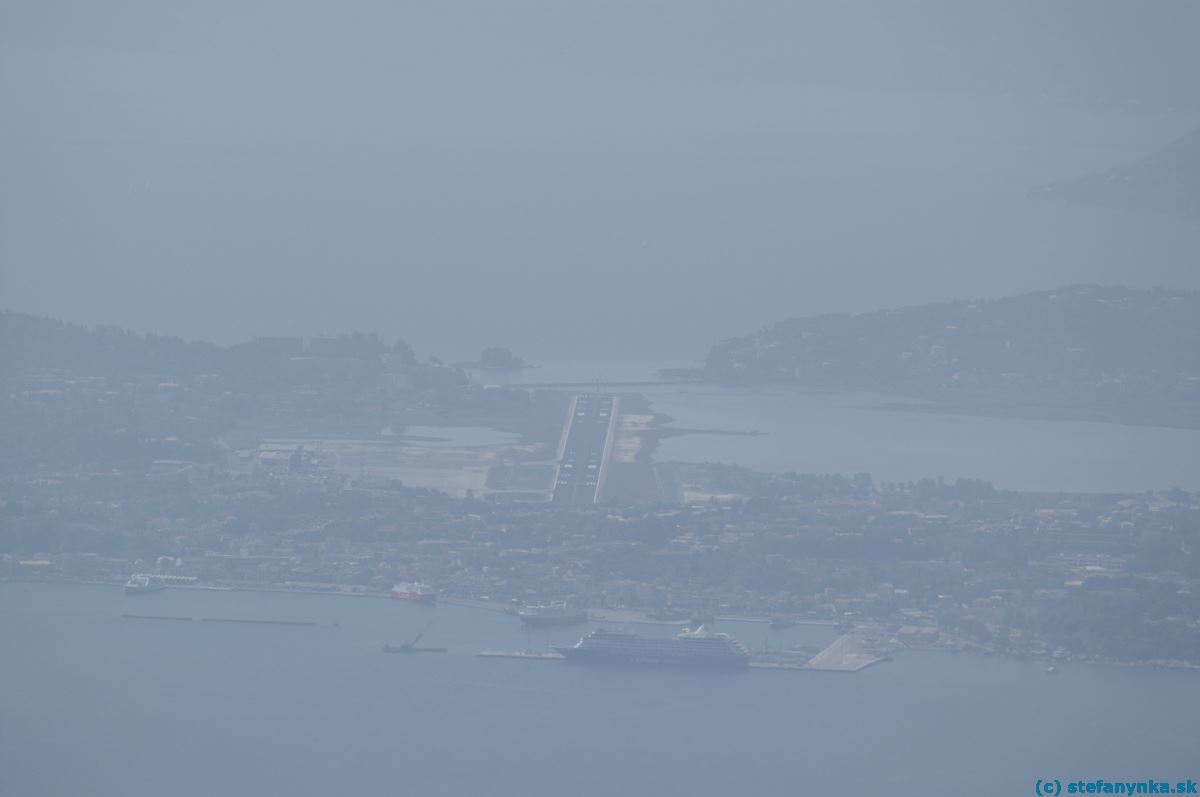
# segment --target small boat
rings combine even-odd
[[[1047,666],[1045,670],[1045,674],[1050,675],[1055,675],[1059,674],[1059,670],[1052,664]]]
[[[382,649],[386,653],[410,654],[423,653],[444,653],[448,652],[448,648],[444,647],[418,647],[417,643],[423,634],[419,634],[413,640],[395,645],[386,642]]]
[[[128,595],[146,594],[164,589],[164,585],[162,581],[145,574],[133,574],[124,585],[124,592]]]

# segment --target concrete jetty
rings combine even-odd
[[[208,623],[222,623],[243,624],[266,625],[311,626],[315,626],[318,624],[313,621],[300,621],[268,619],[215,618],[206,617],[201,620]]]
[[[122,617],[128,619],[156,620],[175,621],[186,621],[190,622],[194,619],[188,616],[160,615],[123,613]]]
[[[882,657],[862,651],[856,635],[852,632],[840,636],[808,662],[804,669],[843,672],[856,672],[883,660]]]
[[[481,657],[498,658],[510,658],[555,661],[561,661],[566,659],[562,655],[555,652],[515,651],[504,651],[486,650],[478,653],[477,656]]]

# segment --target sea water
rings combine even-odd
[[[515,616],[449,605],[421,606],[383,599],[301,594],[171,589],[144,596],[125,596],[119,587],[0,583],[0,795],[319,795],[364,793],[529,795],[890,793],[946,795],[1030,793],[1037,778],[1184,778],[1198,775],[1200,673],[1065,663],[1056,678],[1045,675],[1045,663],[936,652],[910,652],[855,674],[790,671],[708,673],[594,668],[551,661],[479,658],[481,649],[538,649],[573,642],[587,627],[523,630]],[[775,632],[762,623],[717,622],[750,647],[822,644],[836,633],[831,628],[802,626]],[[381,645],[416,637],[425,645],[449,647],[446,654],[386,655]],[[256,625],[201,622],[204,617],[305,621],[317,625]],[[124,612],[192,617],[189,621],[126,619]],[[626,626],[670,634],[666,627]]]

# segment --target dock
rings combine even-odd
[[[509,658],[554,661],[562,661],[566,659],[561,654],[554,652],[514,651],[504,651],[486,650],[478,653],[477,657],[500,658]]]
[[[318,624],[313,621],[305,621],[266,619],[219,618],[204,617],[201,622],[214,623],[247,624],[262,625],[314,626]]]
[[[805,665],[804,669],[843,672],[857,672],[883,660],[882,657],[862,650],[856,635],[852,632],[841,636],[816,655]]]
[[[754,652],[750,667],[754,669],[765,670],[856,672],[888,658],[886,653],[864,649],[863,641],[856,632],[850,632],[839,637],[810,658],[798,650],[771,651],[767,650]]]
[[[189,622],[194,619],[188,616],[160,615],[122,613],[122,617],[128,619],[155,620],[174,621],[185,621]]]

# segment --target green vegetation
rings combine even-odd
[[[676,500],[675,494],[664,490],[657,475],[660,466],[640,461],[629,463],[613,463],[608,466],[601,499],[605,504],[626,505],[671,503]]]
[[[528,367],[526,362],[520,357],[514,354],[510,349],[502,347],[491,347],[483,350],[481,354],[479,363],[481,368],[490,370],[511,371],[521,370]]]
[[[268,339],[226,348],[63,325],[6,313],[0,342],[0,577],[122,579],[164,555],[207,582],[249,586],[306,585],[384,593],[398,579],[428,580],[447,594],[520,602],[566,598],[589,606],[804,617],[871,628],[914,644],[1123,661],[1200,661],[1200,497],[1181,489],[1135,495],[1046,495],[1005,492],[978,480],[877,483],[867,474],[766,474],[732,466],[650,462],[646,448],[608,467],[602,505],[575,507],[544,503],[569,396],[561,393],[482,387],[454,369],[364,334],[314,340]],[[414,425],[472,425],[522,432],[521,442],[493,445],[484,456],[456,445],[443,455],[419,447],[405,470],[395,462],[414,441],[404,433]],[[413,486],[427,469],[438,470],[465,500]],[[621,396],[624,413],[653,415],[645,398]],[[258,445],[270,436],[301,438]]]
[[[1005,414],[1030,414],[1200,428],[1200,293],[1158,289],[1149,291],[1095,286],[1078,286],[990,301],[962,301],[867,313],[807,317],[772,324],[753,334],[720,343],[711,350],[700,376],[728,384],[788,384],[806,388],[868,391],[921,398],[928,409]]]
[[[1192,221],[1200,221],[1200,128],[1188,133],[1149,156],[1135,163],[1110,169],[1078,179],[1040,186],[1031,193],[1036,197],[1081,202],[1135,211],[1164,213]]]
[[[491,489],[509,491],[547,491],[553,489],[556,470],[554,464],[542,463],[518,463],[492,466],[488,471],[487,486]]]

